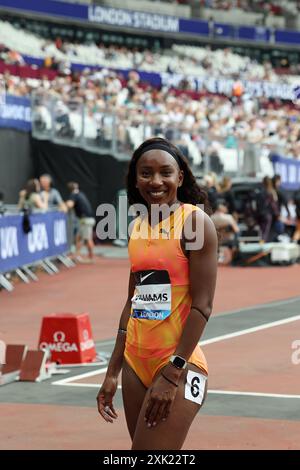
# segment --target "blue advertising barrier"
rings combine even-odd
[[[31,103],[29,98],[20,97],[11,95],[4,94],[0,96],[0,127],[12,128],[24,131],[31,131]]]
[[[298,190],[300,187],[300,161],[290,158],[285,158],[279,155],[274,154],[270,157],[273,164],[275,174],[279,174],[281,177],[282,188],[289,190]]]
[[[200,20],[186,19],[180,18],[179,21],[179,32],[199,35],[203,35],[208,36],[209,34],[209,25],[207,21]]]
[[[29,11],[42,14],[62,17],[69,18],[85,19],[86,20],[88,19],[87,10],[87,6],[74,3],[60,2],[62,1],[46,0],[41,1],[39,0],[0,0],[0,6],[5,7],[11,10],[18,10]]]
[[[214,23],[212,32],[210,28],[209,22],[204,20],[180,18],[175,16],[166,15],[115,8],[105,7],[98,5],[85,5],[53,0],[0,0],[0,7],[4,8],[11,11],[24,11],[36,13],[46,16],[59,17],[71,20],[74,19],[97,24],[104,24],[119,27],[173,33],[191,34],[196,35],[208,36],[212,33],[216,37],[257,42],[270,42],[271,36],[274,37],[274,43],[283,43],[296,45],[300,45],[300,32],[294,31],[272,29],[274,36],[272,36],[270,28],[258,26],[237,26],[230,24]]]
[[[300,32],[295,31],[283,30],[276,30],[275,33],[275,42],[282,43],[297,45],[299,46],[300,42]]]
[[[27,234],[24,233],[22,225],[23,219],[23,215],[9,215],[0,217],[0,273],[4,273],[18,268],[22,266],[31,264],[49,257],[57,256],[68,251],[67,234],[67,219],[65,214],[60,212],[50,212],[43,214],[30,214],[31,231]]]
[[[225,24],[216,22],[214,24],[213,32],[215,37],[220,37],[230,39],[228,38],[233,38],[235,33],[235,27],[232,25]]]
[[[238,38],[244,40],[251,41],[264,42],[268,42],[270,37],[270,33],[269,29],[262,27],[261,27],[242,26],[238,28]]]

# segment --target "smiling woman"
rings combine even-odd
[[[217,238],[215,228],[208,214],[209,210],[206,193],[198,186],[186,160],[177,147],[163,139],[155,138],[146,141],[135,151],[129,165],[127,180],[128,199],[130,203],[144,207],[134,221],[128,247],[131,266],[129,281],[128,297],[121,316],[115,347],[110,361],[105,380],[97,396],[99,414],[108,422],[113,422],[117,417],[112,401],[117,388],[118,376],[122,367],[122,388],[125,413],[133,449],[181,449],[190,426],[206,397],[208,369],[205,357],[198,343],[211,313],[216,279],[217,257]],[[201,243],[195,243],[199,238],[200,233]]]

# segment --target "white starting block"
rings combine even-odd
[[[277,243],[279,242],[271,244],[273,245],[271,249],[271,262],[274,263],[292,263],[296,261],[300,256],[300,245],[299,245],[295,243]]]
[[[4,341],[0,340],[0,369],[1,371],[1,366],[5,364],[6,345]]]
[[[244,256],[244,264],[248,265],[259,259],[269,256],[269,264],[274,265],[278,264],[287,265],[295,263],[300,257],[300,245],[295,243],[285,242],[272,242],[268,243],[239,243],[239,250],[240,254]]]
[[[29,350],[26,355],[21,365],[19,380],[22,381],[40,382],[51,377],[52,372],[49,367],[47,367],[46,363],[50,356],[49,350]]]
[[[22,362],[26,354],[27,350],[27,345],[19,345],[7,344],[6,347],[5,360],[3,365],[0,371],[0,385],[4,385],[15,381],[19,379],[19,376]]]

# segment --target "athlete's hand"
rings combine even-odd
[[[106,377],[101,387],[97,396],[98,411],[103,418],[108,422],[113,423],[113,419],[116,419],[118,416],[114,408],[113,403],[113,398],[116,392],[118,383],[117,381],[117,377]]]
[[[152,387],[150,393],[150,395],[145,414],[145,420],[148,427],[156,426],[160,421],[165,421],[169,415],[173,401],[174,401],[177,391],[178,390],[176,386],[170,383],[164,378],[161,376],[159,376]]]

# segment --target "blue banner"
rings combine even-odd
[[[103,24],[108,24],[114,26],[119,26],[127,28],[135,28],[144,30],[148,30],[168,32],[179,32],[179,18],[177,17],[157,14],[135,11],[97,6],[88,6],[88,21]]]
[[[300,161],[292,158],[285,158],[279,155],[274,154],[270,157],[273,164],[275,174],[279,174],[281,176],[282,188],[289,190],[296,190],[300,189]]]
[[[209,26],[207,21],[194,20],[188,19],[184,19],[180,18],[179,21],[179,31],[182,33],[187,33],[192,34],[203,35],[208,36],[209,32]]]
[[[238,36],[236,36],[240,39],[250,41],[248,40],[259,42],[265,42],[269,41],[270,36],[270,32],[267,28],[261,27],[246,26],[242,26],[238,28]]]
[[[0,127],[11,128],[20,130],[25,131],[31,131],[31,106],[30,99],[26,98],[2,94],[4,95],[0,95]]]
[[[18,10],[29,11],[46,15],[56,16],[63,17],[71,19],[74,18],[78,19],[87,20],[88,18],[87,10],[87,6],[74,3],[70,3],[52,0],[0,0],[0,6],[4,7],[11,10]]]
[[[202,20],[180,18],[178,17],[130,10],[106,7],[98,5],[85,5],[53,0],[0,0],[0,9],[24,11],[40,14],[46,16],[59,17],[70,20],[74,19],[92,23],[110,25],[114,27],[128,28],[173,33],[191,34],[216,37],[221,37],[235,40],[239,40],[258,42],[270,42],[271,39],[270,28],[258,26],[237,26],[230,24],[215,23]],[[300,44],[300,33],[296,31],[274,30],[275,34],[275,43]]]
[[[295,31],[281,30],[276,30],[275,33],[275,41],[279,43],[283,43],[297,45],[299,46],[300,42],[300,32]]]
[[[295,95],[294,89],[292,85],[262,81],[256,81],[238,80],[241,82],[244,92],[253,97],[279,98],[285,100],[293,100]],[[229,78],[216,78],[208,75],[200,77],[188,75],[189,81],[192,85],[192,89],[196,91],[207,91],[211,93],[224,94],[228,96],[232,96],[232,90],[236,80]],[[161,73],[161,83],[166,86],[178,88],[179,84],[186,76],[183,74],[177,74]],[[150,78],[150,73],[147,74]]]
[[[214,23],[214,27],[213,32],[215,37],[230,38],[234,38],[236,34],[236,28],[232,25],[225,24],[221,23]]]
[[[30,215],[31,231],[27,234],[24,233],[22,225],[23,215],[9,215],[0,217],[0,273],[4,273],[25,265],[53,256],[61,254],[68,251],[67,234],[67,223],[66,214],[59,212],[50,212],[42,214],[34,214]]]
[[[28,11],[55,16],[63,17],[71,19],[73,18],[100,24],[105,24],[113,26],[118,26],[146,30],[170,32],[179,32],[179,17],[135,11],[105,7],[94,5],[89,6],[52,0],[0,0],[0,6],[8,8]]]

